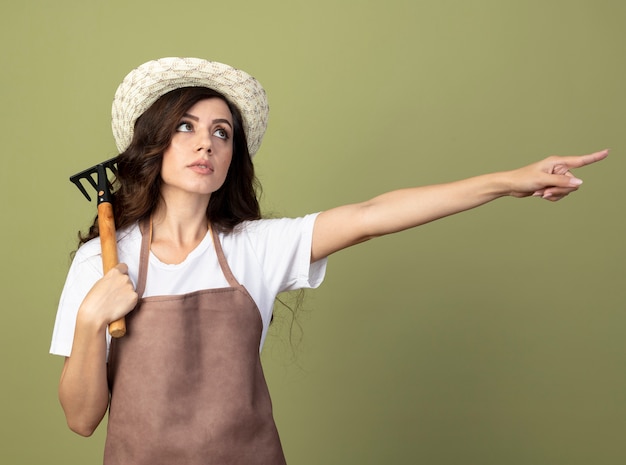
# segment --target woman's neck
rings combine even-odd
[[[206,212],[208,201],[193,202],[188,198],[186,202],[175,202],[162,200],[152,216],[152,228],[151,251],[164,263],[174,264],[182,262],[187,256],[205,237],[209,228]]]

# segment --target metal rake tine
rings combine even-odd
[[[97,185],[93,178],[91,177],[90,173],[82,174],[85,172],[70,177],[70,181],[76,185],[81,192],[87,199],[89,201],[91,201],[91,197],[87,192],[84,186],[81,182],[81,179],[86,179],[97,192]]]
[[[115,179],[117,179],[118,173],[117,167],[115,163],[118,159],[113,159],[106,162],[105,163],[105,167],[109,169],[109,170],[113,175]],[[107,175],[107,184],[109,191],[113,191],[113,184],[112,184]]]
[[[81,180],[86,179],[96,192],[100,190],[96,181],[93,176],[98,174],[98,167],[102,165],[103,171],[107,179],[106,180],[108,189],[110,190],[114,187],[106,175],[106,169],[108,168],[116,178],[118,173],[116,165],[117,161],[117,157],[115,157],[99,164],[93,166],[70,177],[70,181],[75,184],[84,196],[91,202],[91,198]]]
[[[79,180],[70,179],[78,188],[81,192],[87,199],[89,201],[91,201],[91,199],[89,195]]]
[[[113,175],[117,177],[118,173],[117,167],[116,165],[117,159],[109,160],[114,162],[113,163],[109,163],[105,165],[113,174]]]

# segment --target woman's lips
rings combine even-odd
[[[201,174],[209,174],[213,173],[214,170],[212,166],[209,162],[205,162],[201,161],[203,162],[197,162],[190,165],[189,166],[190,169],[195,172]]]

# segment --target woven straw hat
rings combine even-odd
[[[132,141],[135,122],[159,97],[173,90],[184,87],[207,87],[219,92],[241,111],[249,152],[251,157],[258,151],[267,126],[269,108],[265,91],[257,80],[245,72],[225,64],[194,58],[169,57],[147,62],[130,72],[118,87],[114,97],[112,108],[112,128],[117,148],[120,153],[126,150]]]

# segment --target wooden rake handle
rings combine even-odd
[[[98,222],[101,245],[103,269],[104,275],[118,264],[116,233],[112,204],[108,202],[103,202],[98,205]],[[126,332],[126,327],[125,318],[124,317],[109,324],[109,332],[112,337],[117,338],[124,336]]]

